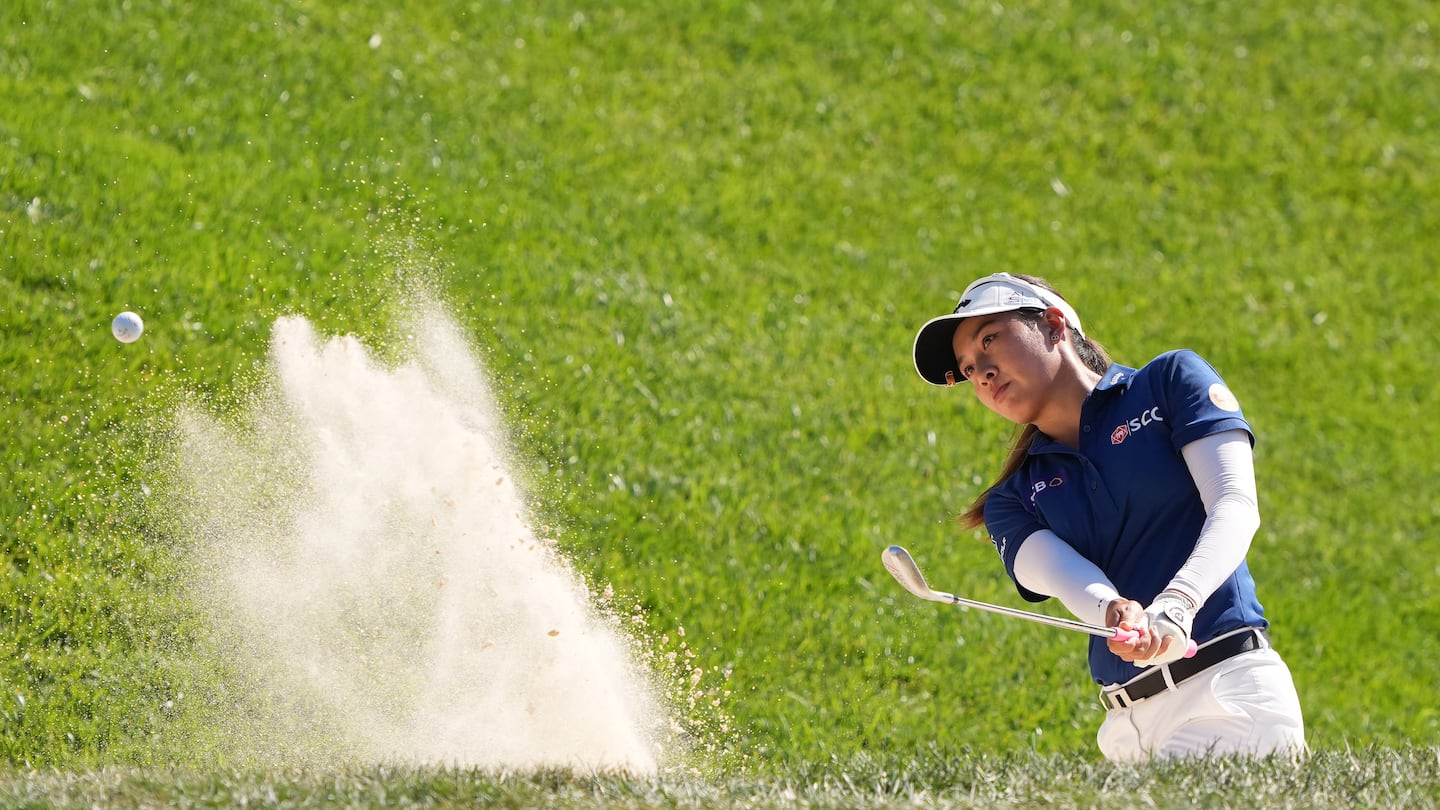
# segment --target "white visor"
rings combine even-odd
[[[924,380],[934,385],[943,386],[965,381],[954,356],[953,343],[954,332],[962,320],[978,316],[1027,309],[1044,310],[1054,306],[1065,316],[1066,322],[1084,336],[1080,320],[1073,309],[1061,296],[1002,271],[976,280],[966,288],[952,313],[934,318],[924,324],[916,335],[913,349],[915,369]]]

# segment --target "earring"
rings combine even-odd
[[[1061,337],[1057,334],[1052,334],[1052,342],[1059,342]]]

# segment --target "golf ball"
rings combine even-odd
[[[135,313],[128,310],[117,315],[112,322],[111,328],[113,336],[122,343],[133,343],[141,337],[144,327],[141,317]]]

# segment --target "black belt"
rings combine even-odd
[[[1268,635],[1265,631],[1257,628],[1247,628],[1246,630],[1222,637],[1198,648],[1194,656],[1187,659],[1183,658],[1169,664],[1154,668],[1148,673],[1135,679],[1123,687],[1105,689],[1101,694],[1101,702],[1109,709],[1117,709],[1126,707],[1166,691],[1168,687],[1164,671],[1169,670],[1171,684],[1177,685],[1212,666],[1242,653],[1270,647]]]

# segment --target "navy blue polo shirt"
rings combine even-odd
[[[1106,574],[1122,596],[1147,605],[1167,584],[1192,553],[1207,514],[1180,451],[1189,442],[1224,431],[1242,429],[1255,438],[1237,403],[1216,371],[1193,351],[1181,350],[1164,353],[1139,370],[1112,364],[1081,408],[1080,448],[1074,449],[1039,434],[1020,468],[989,493],[984,510],[985,524],[1012,580],[1017,549],[1034,532],[1048,528]],[[1268,627],[1247,566],[1243,562],[1203,605],[1195,620],[1191,636],[1199,643],[1243,626]],[[1089,651],[1090,670],[1097,684],[1125,683],[1143,670],[1110,653],[1103,639],[1091,637]],[[1036,603],[1047,598],[1015,583],[1023,598]]]

